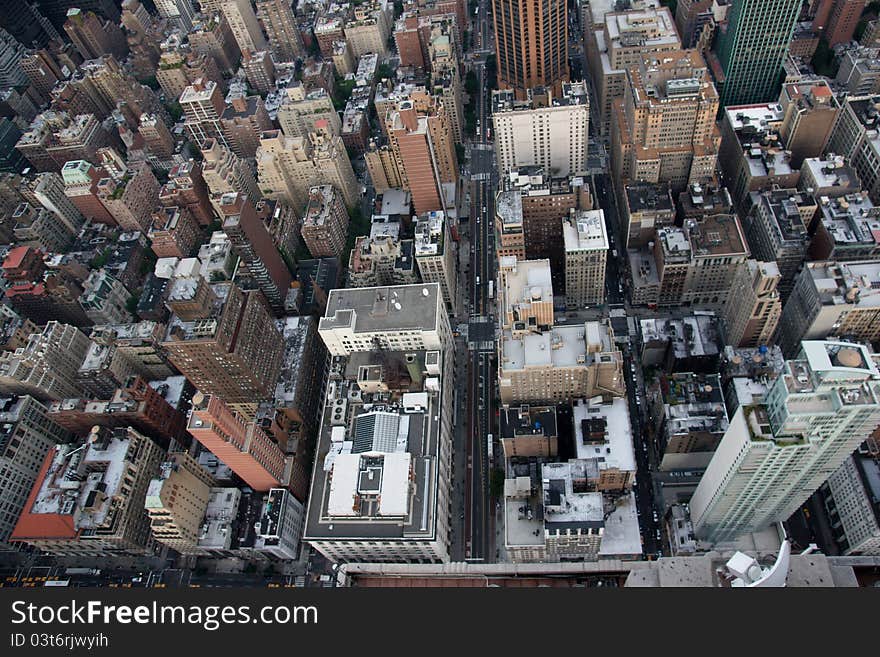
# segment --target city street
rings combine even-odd
[[[495,284],[494,227],[494,157],[487,138],[487,88],[485,63],[479,60],[474,66],[478,79],[478,87],[482,92],[477,100],[477,137],[470,150],[470,271],[469,289],[470,317],[468,328],[468,466],[466,518],[467,544],[466,559],[476,561],[491,561],[494,557],[494,524],[490,504],[489,478],[491,467],[488,450],[487,435],[494,434],[495,406],[495,338],[494,300],[489,292],[490,281]],[[478,12],[478,43],[488,43],[488,20],[486,0],[482,0]]]

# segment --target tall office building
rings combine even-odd
[[[264,294],[273,310],[279,313],[283,310],[285,296],[292,281],[291,275],[262,220],[258,217],[254,205],[244,196],[232,191],[221,199],[222,229],[229,239],[234,251],[256,285]]]
[[[260,146],[256,155],[260,189],[267,198],[282,200],[295,207],[303,207],[307,202],[310,188],[316,185],[332,184],[341,195],[347,208],[353,208],[358,201],[360,189],[341,137],[329,133],[327,124],[322,122],[323,128],[318,132],[310,132],[307,137],[287,137],[277,130],[264,132],[261,136]]]
[[[187,31],[192,28],[192,21],[195,14],[191,0],[153,0],[160,17],[169,19],[177,23],[179,27]]]
[[[585,172],[589,121],[589,97],[586,84],[582,82],[563,83],[558,95],[541,91],[529,91],[523,101],[518,101],[510,90],[493,91],[491,111],[495,134],[495,145],[498,168],[503,175],[518,167],[539,166],[552,176],[563,176]]]
[[[167,182],[162,187],[159,194],[159,203],[165,207],[178,207],[188,210],[199,226],[208,226],[219,213],[212,208],[209,190],[205,180],[201,164],[191,159],[187,161],[177,164],[170,169]]]
[[[159,184],[148,164],[143,162],[126,172],[123,178],[117,181],[110,178],[103,178],[97,185],[98,197],[119,225],[126,231],[147,231],[151,223],[153,211],[156,207],[159,196]]]
[[[333,185],[321,185],[309,188],[309,197],[303,213],[303,221],[301,229],[302,238],[312,257],[341,257],[345,248],[349,229],[349,218],[342,200],[341,193],[335,189]]]
[[[737,272],[733,281],[731,295],[731,302],[725,306],[723,313],[726,324],[726,343],[735,347],[746,348],[763,346],[771,344],[782,312],[782,306],[777,289],[780,278],[779,269],[775,262],[760,262],[750,259]]]
[[[867,348],[856,343],[825,341],[803,341],[797,358],[786,362],[785,369],[764,397],[764,404],[739,406],[690,502],[690,510],[696,536],[712,542],[729,540],[786,519],[838,469],[850,455],[880,424],[880,374]]]
[[[44,48],[39,50],[32,51],[20,59],[19,64],[27,77],[31,85],[38,93],[41,98],[47,101],[51,98],[51,91],[60,80],[66,77],[57,60],[49,50]]]
[[[26,345],[13,352],[4,352],[0,357],[0,394],[13,395],[30,395],[42,401],[57,400],[81,396],[83,391],[77,378],[77,373],[92,343],[81,330],[72,325],[49,321],[41,332],[30,335]]]
[[[111,54],[121,61],[125,60],[128,49],[124,36],[118,25],[108,20],[103,20],[92,12],[85,12],[75,7],[68,12],[68,19],[64,26],[65,31],[84,59],[94,59],[106,54]]]
[[[877,165],[880,160],[880,141],[876,137],[880,121],[880,96],[848,96],[839,112],[826,146],[827,151],[844,156],[857,173],[863,189],[869,192],[872,200],[876,203],[880,203],[880,169]]]
[[[168,455],[168,459],[161,464],[158,475],[152,479],[147,490],[145,502],[145,509],[149,517],[153,538],[158,542],[183,554],[190,552],[197,544],[204,515],[211,497],[213,478],[188,452],[176,452]]]
[[[201,15],[194,20],[193,29],[188,36],[190,46],[195,52],[204,54],[214,60],[219,68],[228,73],[232,73],[236,69],[241,56],[241,51],[230,29],[229,23],[224,15],[215,14],[211,16]]]
[[[48,452],[20,517],[11,536],[11,540],[25,543],[40,551],[58,555],[83,555],[104,557],[122,554],[145,554],[149,546],[149,523],[144,507],[147,489],[165,454],[156,443],[131,428],[107,429],[96,427],[79,445],[71,444],[60,445]]]
[[[713,6],[718,0],[679,0],[676,6],[675,20],[679,35],[684,46],[689,48],[697,46],[704,34],[704,30],[708,27],[711,32],[714,28]]]
[[[880,555],[880,460],[863,453],[855,453],[828,479],[821,491],[825,507],[828,513],[833,539],[844,555]]]
[[[284,477],[285,460],[283,450],[254,422],[248,422],[217,397],[198,393],[193,398],[193,408],[187,429],[196,439],[216,456],[250,487],[255,491],[264,492],[279,485]]]
[[[702,56],[697,50],[675,50],[645,57],[627,71],[627,84],[622,98],[612,102],[612,157],[614,174],[620,182],[641,181],[652,183],[670,183],[674,191],[682,191],[688,184],[708,183],[714,179],[720,136],[714,122],[718,109],[718,96]]]
[[[0,26],[8,32],[19,42],[27,47],[45,47],[51,39],[61,39],[55,27],[40,12],[33,0],[24,0],[20,2],[4,3],[3,11],[0,15]]]
[[[36,4],[40,12],[60,31],[65,23],[69,10],[73,8],[94,12],[102,17],[118,23],[121,15],[118,3],[113,0],[37,0]]]
[[[880,295],[880,261],[871,261],[844,263],[840,262],[818,261],[805,263],[794,282],[792,291],[785,304],[780,323],[779,344],[786,356],[793,356],[802,340],[817,340],[832,336],[839,336],[866,342],[880,341],[880,305],[877,300]]]
[[[801,0],[741,0],[734,3],[730,11],[726,28],[722,27],[716,43],[717,54],[723,73],[723,82],[721,86],[721,106],[767,102],[776,98],[781,80],[783,63],[787,55],[802,4]]]
[[[265,49],[265,39],[250,0],[222,0],[220,8],[228,23],[234,38],[242,53],[250,51]]]
[[[447,110],[439,97],[430,97],[422,91],[416,91],[407,98],[396,103],[396,107],[387,112],[384,124],[390,140],[404,188],[411,192],[415,212],[419,214],[435,210],[445,210],[454,204],[454,185],[458,177],[457,157],[455,152],[452,126]],[[449,183],[453,183],[452,190],[448,189]]]
[[[419,217],[415,224],[414,231],[415,238],[413,247],[416,265],[423,282],[439,282],[447,308],[456,315],[461,305],[457,284],[456,250],[452,240],[449,220],[442,211],[433,211]]]
[[[193,140],[201,147],[207,143],[210,138],[220,141],[223,145],[227,145],[226,139],[223,133],[220,119],[225,110],[224,98],[219,85],[211,80],[198,79],[192,84],[186,87],[178,100],[185,118],[185,127]]]
[[[452,335],[439,284],[429,283],[402,286],[332,290],[318,331],[334,358],[322,410],[322,421],[316,451],[304,540],[330,559],[351,561],[378,560],[389,562],[449,562],[449,508],[452,435],[452,395],[449,390],[453,357]],[[375,403],[381,398],[389,401],[380,407]]]
[[[579,309],[603,304],[605,300],[605,276],[609,245],[603,210],[576,211],[572,209],[568,218],[562,219],[562,228],[565,250],[565,288],[566,306],[571,309]]]
[[[644,0],[630,10],[618,12],[608,11],[602,15],[601,21],[590,29],[587,39],[588,61],[596,94],[600,123],[599,134],[610,135],[613,99],[623,96],[627,83],[627,70],[634,69],[644,57],[653,56],[662,59],[663,53],[681,49],[682,45],[678,35],[672,15],[667,7],[658,7],[656,0]],[[599,7],[593,7],[594,13]]]
[[[523,0],[493,0],[493,18],[498,71],[498,84],[501,89],[514,89],[519,98],[524,98],[526,90],[536,87],[547,87],[559,90],[562,82],[568,81],[568,3],[564,0],[540,0],[534,3]]]
[[[856,28],[866,4],[865,0],[818,0],[816,11],[816,15],[812,25],[814,31],[821,32],[825,41],[832,47],[842,43],[847,43],[852,39]]]
[[[269,48],[277,61],[294,61],[298,58],[303,56],[305,50],[290,0],[256,0],[257,16],[263,26],[269,42]]]
[[[318,122],[325,121],[330,133],[338,136],[341,132],[341,121],[338,114],[333,105],[332,97],[322,88],[308,89],[299,81],[291,83],[283,92],[281,104],[277,111],[277,120],[283,134],[288,137],[307,137],[309,132],[317,131]]]
[[[65,182],[61,175],[54,172],[45,172],[37,176],[37,182],[34,188],[34,195],[43,207],[54,213],[69,230],[75,234],[79,233],[85,220],[79,210],[65,193]]]
[[[46,455],[51,448],[69,438],[68,432],[47,417],[47,408],[31,396],[0,398],[0,487],[3,491],[4,503],[0,516],[0,545],[6,544],[37,477]]]
[[[210,198],[215,209],[219,214],[222,197],[229,192],[237,192],[254,202],[261,198],[255,177],[246,162],[237,156],[226,146],[216,139],[207,139],[204,143],[202,150],[204,160],[202,174],[205,182],[210,192]]]
[[[0,28],[0,84],[4,87],[20,86],[28,83],[28,78],[21,65],[22,60],[26,54],[26,50],[14,37],[4,30]]]
[[[791,166],[800,169],[804,159],[821,156],[840,110],[840,105],[826,80],[810,80],[805,82],[784,84],[780,93],[779,102],[785,115],[779,129],[779,134],[787,150],[791,151]]]
[[[253,404],[273,395],[283,352],[283,340],[275,326],[262,293],[258,291],[245,292],[230,282],[209,284],[201,277],[183,277],[172,280],[166,303],[174,313],[169,322],[166,337],[162,344],[172,363],[204,394],[216,394],[229,404]]]
[[[788,299],[797,274],[806,258],[809,242],[808,227],[817,210],[817,204],[811,195],[792,189],[774,189],[769,191],[753,192],[750,196],[752,205],[744,223],[751,253],[756,259],[766,262],[775,261],[781,278],[777,287],[784,304]]]

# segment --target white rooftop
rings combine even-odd
[[[553,295],[551,266],[549,259],[539,260],[517,260],[515,256],[503,257],[500,265],[505,269],[504,277],[505,285],[505,296],[509,303],[536,301],[552,301]],[[513,269],[506,268],[513,264]]]
[[[502,355],[503,361],[501,367],[504,371],[519,370],[534,367],[566,367],[587,366],[587,329],[589,324],[599,324],[593,321],[584,325],[558,326],[541,333],[528,333],[521,337],[514,337],[506,330],[502,339]]]
[[[574,214],[574,222],[563,221],[563,232],[565,251],[605,250],[609,249],[609,244],[604,215],[604,210],[597,210],[579,211]]]
[[[634,493],[630,492],[629,494],[619,499],[616,507],[605,521],[598,555],[605,558],[618,556],[623,557],[642,554],[643,550],[637,512],[637,507]]]
[[[388,453],[378,457],[368,457],[358,453],[342,453],[336,454],[332,469],[330,484],[330,491],[327,506],[327,514],[332,517],[357,517],[361,515],[359,507],[355,502],[360,494],[367,493],[378,494],[378,516],[402,516],[407,514],[409,507],[409,490],[411,454],[407,452]]]
[[[815,340],[806,340],[801,342],[801,348],[813,372],[819,374],[825,380],[830,378],[851,379],[880,379],[880,374],[868,350],[864,345],[846,342]],[[852,366],[847,366],[839,363],[845,359],[841,356],[838,362],[832,362],[832,358],[846,351],[850,351],[859,357],[860,363],[853,362]]]
[[[576,454],[578,459],[600,459],[599,469],[616,468],[625,472],[635,472],[637,468],[633,443],[632,430],[627,400],[623,398],[614,398],[610,404],[603,404],[600,396],[591,400],[578,400],[573,406],[573,419]],[[584,445],[582,421],[589,418],[603,418],[607,423],[606,443],[602,445]]]

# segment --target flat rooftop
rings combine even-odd
[[[118,429],[93,443],[60,445],[46,457],[50,464],[42,480],[37,482],[40,488],[30,508],[23,512],[31,517],[48,516],[72,516],[71,526],[80,531],[97,530],[103,526],[111,513],[117,506],[120,487],[129,467],[129,448],[131,443],[126,429]],[[123,503],[130,502],[126,495]]]
[[[552,273],[549,260],[519,260],[512,258],[502,258],[502,266],[516,263],[513,268],[506,267],[503,275],[504,283],[504,299],[506,306],[505,311],[510,312],[516,304],[543,301],[553,301]]]
[[[610,47],[651,47],[657,44],[669,43],[673,44],[680,43],[673,16],[667,7],[647,7],[630,11],[610,12],[605,15],[605,30],[611,42]]]
[[[615,468],[625,472],[635,472],[637,468],[633,442],[633,437],[627,400],[623,398],[614,398],[611,403],[603,403],[600,397],[590,400],[578,400],[572,407],[572,416],[576,453],[578,459],[599,459],[599,469]]]
[[[363,367],[343,367],[344,374],[330,382],[324,403],[306,522],[304,540],[365,540],[378,539],[430,540],[435,538],[440,448],[440,413],[442,389],[438,378],[426,378],[420,383],[393,376],[392,371],[406,372],[402,352],[388,352],[384,361],[376,351],[352,355],[381,374],[391,393],[364,392],[348,370],[363,371]],[[423,360],[427,352],[417,352]]]
[[[499,414],[499,429],[501,438],[511,438],[523,436],[557,436],[557,419],[555,407],[541,406],[520,405],[501,408]]]
[[[778,128],[784,118],[784,112],[782,106],[776,102],[769,104],[756,104],[725,107],[724,112],[727,120],[736,132],[751,136],[772,132]]]
[[[630,492],[616,501],[614,509],[605,520],[598,556],[602,559],[617,557],[625,558],[643,555],[643,549],[637,511],[637,506],[634,492]]]
[[[669,184],[657,185],[639,182],[626,185],[625,189],[627,202],[630,213],[649,211],[675,214],[675,205],[671,195]]]
[[[503,225],[522,225],[523,221],[522,212],[522,193],[517,189],[498,192],[496,197],[495,206],[496,214],[501,220]]]
[[[319,329],[329,329],[349,327],[356,333],[365,333],[392,330],[433,330],[437,327],[440,292],[439,282],[421,284],[366,288],[335,289],[330,292],[324,317],[320,319]]]
[[[633,278],[633,284],[636,290],[648,286],[659,286],[659,276],[653,255],[650,251],[635,249],[628,249],[627,253]]]
[[[758,193],[752,192],[752,202],[760,205],[763,210],[772,220],[771,229],[775,230],[779,243],[783,245],[794,242],[796,246],[805,243],[809,239],[801,212],[802,208],[806,210],[817,207],[813,197],[793,189],[781,189],[777,190],[769,190]]]
[[[411,204],[411,196],[409,192],[402,189],[388,189],[382,194],[381,201],[381,214],[390,216],[395,215],[409,215]]]
[[[806,158],[802,163],[801,168],[802,172],[808,172],[810,180],[814,181],[819,190],[833,190],[838,188],[852,192],[857,192],[861,185],[858,175],[853,167],[847,164],[844,157],[839,155],[828,155],[822,158]]]
[[[738,217],[732,214],[719,214],[705,217],[701,223],[690,220],[686,223],[694,257],[732,255],[748,255],[749,251]]]
[[[880,305],[880,260],[848,263],[824,262],[808,262],[806,268],[812,278],[821,304],[826,305],[852,304],[856,306],[868,308]]]
[[[610,334],[606,326],[597,322],[587,322],[583,325],[555,326],[550,330],[539,333],[528,333],[519,337],[513,337],[510,331],[505,331],[502,337],[501,344],[502,357],[501,370],[507,372],[536,368],[557,367],[586,367],[594,363],[596,358],[607,358],[609,363],[614,361],[611,352],[615,351]]]
[[[716,317],[709,315],[693,315],[679,319],[641,319],[641,333],[645,344],[656,341],[672,341],[675,357],[680,360],[693,356],[713,356],[720,353],[720,341]]]
[[[850,194],[836,198],[820,197],[819,204],[822,224],[830,235],[836,246],[876,245],[880,240],[880,207],[875,207],[866,193],[861,194]]]
[[[679,194],[678,199],[685,216],[700,215],[719,213],[729,213],[733,205],[729,192],[726,187],[709,187],[699,184],[695,184]]]
[[[600,210],[586,210],[578,211],[562,222],[564,245],[566,251],[607,251],[610,246],[606,229],[604,211]]]

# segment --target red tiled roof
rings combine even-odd
[[[53,538],[75,538],[78,533],[74,526],[73,516],[58,514],[40,514],[30,512],[39,493],[48,470],[54,458],[57,448],[53,448],[46,456],[37,478],[9,540],[14,541],[24,541],[30,539]]]
[[[30,249],[28,246],[19,246],[9,251],[9,252],[2,266],[3,269],[14,269],[19,267]]]
[[[19,295],[30,295],[39,296],[43,294],[45,290],[45,285],[42,283],[26,283],[22,284],[16,284],[5,291],[7,297],[13,297]]]

